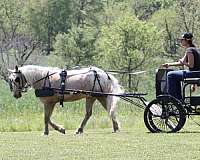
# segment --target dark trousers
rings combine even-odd
[[[180,100],[184,99],[183,98],[181,92],[181,81],[182,81],[186,78],[200,78],[200,71],[196,71],[182,70],[179,70],[175,71],[171,71],[167,73],[167,90],[168,94]]]

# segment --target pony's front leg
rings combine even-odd
[[[44,122],[45,126],[44,131],[44,135],[48,135],[49,134],[49,130],[48,125],[50,118],[50,109],[48,104],[44,104]]]
[[[76,134],[80,134],[83,133],[83,129],[87,122],[90,117],[91,117],[92,113],[92,107],[96,99],[97,98],[92,97],[88,97],[87,99],[86,97],[86,113],[84,118],[83,121],[82,121],[80,126],[76,132]]]
[[[63,128],[57,125],[50,120],[49,123],[52,127],[53,128],[58,131],[64,134],[65,134],[65,128]]]
[[[46,104],[44,105],[45,113],[44,118],[45,124],[45,128],[44,135],[48,135],[49,133],[48,124],[50,124],[52,128],[53,128],[58,131],[64,134],[65,134],[65,129],[56,124],[52,122],[50,118],[53,112],[55,105],[56,104]]]

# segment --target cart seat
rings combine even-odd
[[[200,78],[186,78],[186,80],[185,78],[183,82],[189,84],[198,84],[196,85],[200,86]]]
[[[200,85],[200,71],[192,71],[193,75],[193,77],[196,77],[194,78],[185,78],[183,82],[187,83],[188,84],[195,84]]]
[[[163,69],[159,68],[161,69],[157,69],[156,74],[156,84],[155,82],[156,90],[156,97],[160,95],[167,94],[167,81],[166,83],[167,73],[170,71],[174,71],[171,69]]]

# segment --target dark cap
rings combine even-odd
[[[177,39],[181,39],[192,40],[193,36],[193,34],[189,32],[184,32],[186,33],[182,34],[180,38]]]

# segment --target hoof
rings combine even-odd
[[[63,128],[61,128],[60,131],[62,134],[65,134],[65,129]]]
[[[119,128],[115,129],[114,129],[112,133],[120,132]]]
[[[49,134],[49,132],[44,132],[43,134],[44,136],[48,136]]]
[[[82,134],[83,133],[83,129],[81,128],[80,127],[76,133],[77,134]]]

